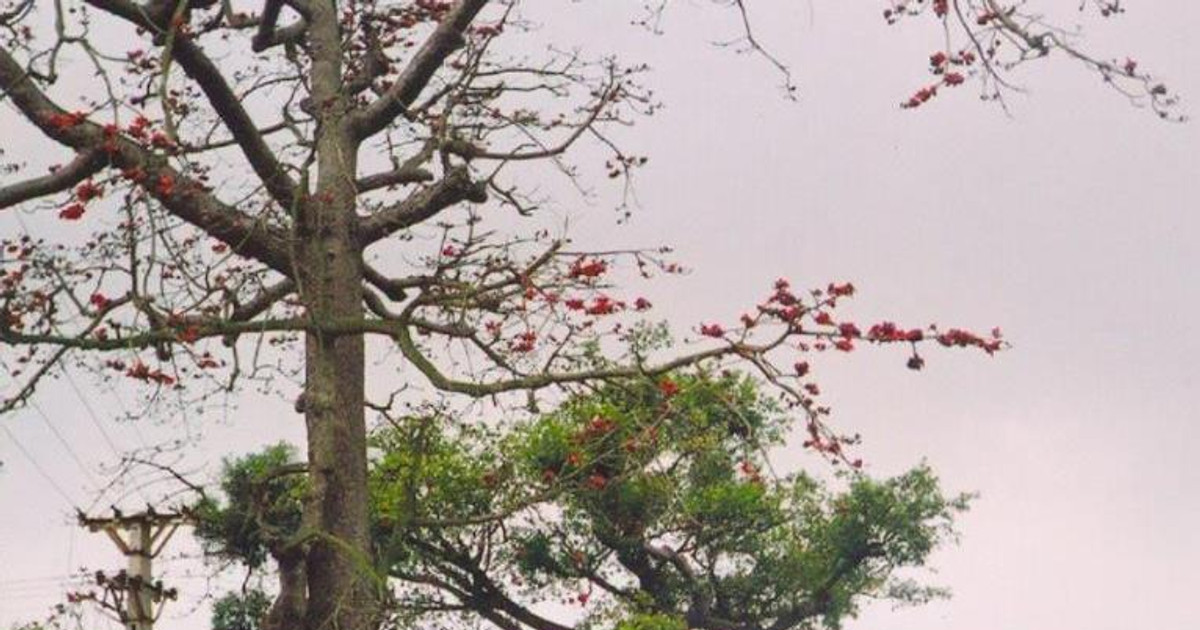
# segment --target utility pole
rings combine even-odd
[[[151,630],[161,612],[163,603],[177,596],[175,589],[167,589],[153,577],[153,559],[159,555],[180,525],[191,518],[185,510],[158,512],[149,507],[146,511],[126,515],[114,507],[113,516],[101,518],[89,517],[81,512],[78,516],[80,525],[93,533],[103,531],[127,559],[127,567],[113,576],[97,571],[94,578],[101,590],[100,594],[90,593],[86,598],[95,601],[104,609],[115,615],[127,630]]]

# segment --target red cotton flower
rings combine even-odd
[[[592,304],[587,307],[585,312],[590,315],[606,315],[611,314],[623,308],[625,304],[619,301],[614,301],[607,296],[602,295],[595,298]]]
[[[847,282],[842,284],[828,284],[827,291],[832,297],[845,297],[852,296],[856,290],[852,283]]]
[[[510,344],[510,350],[515,353],[528,353],[533,351],[536,346],[537,334],[533,331],[528,331],[518,334],[516,338]]]
[[[218,361],[212,357],[210,353],[206,352],[196,361],[196,366],[201,369],[210,369],[219,367]]]
[[[59,113],[52,114],[46,117],[46,122],[52,127],[60,131],[70,129],[80,124],[86,120],[86,114],[76,111],[77,112]]]
[[[176,336],[178,341],[187,344],[192,344],[199,340],[200,336],[200,331],[198,327],[194,326],[188,326],[178,332]]]
[[[150,139],[151,145],[156,148],[168,150],[174,148],[175,144],[164,132],[156,131],[152,133]]]
[[[666,398],[670,398],[676,395],[680,390],[680,386],[669,378],[663,378],[658,384],[659,392]]]
[[[589,260],[581,258],[572,263],[569,269],[569,276],[573,278],[581,277],[586,278],[594,278],[599,276],[606,272],[608,265],[605,261],[597,259]]]
[[[145,180],[147,176],[145,170],[140,167],[135,167],[131,169],[125,169],[120,172],[123,179],[133,182],[141,182]]]
[[[154,382],[163,385],[170,385],[174,384],[174,378],[157,369],[153,370],[141,361],[137,359],[131,367],[125,372],[128,377],[146,382]]]
[[[587,433],[594,435],[601,435],[609,433],[616,428],[616,422],[608,418],[596,414],[589,422],[587,429]]]
[[[60,219],[73,221],[81,218],[85,212],[85,208],[83,204],[79,203],[73,203],[60,210],[59,215],[58,215]]]
[[[722,338],[725,333],[724,329],[718,324],[703,324],[700,328],[700,333],[705,336],[715,338]]]
[[[148,135],[147,130],[150,124],[149,120],[143,116],[137,116],[130,124],[127,128],[128,133],[133,137],[139,140],[145,140]]]
[[[103,187],[88,180],[78,185],[75,190],[75,194],[78,201],[85,203],[93,199],[100,198],[103,194]]]
[[[171,196],[175,190],[175,182],[171,176],[167,174],[163,174],[158,177],[156,181],[155,190],[161,195],[167,197]]]
[[[112,300],[102,294],[97,292],[92,294],[89,299],[89,303],[98,310],[102,310],[107,308],[112,304]]]
[[[903,108],[909,109],[918,107],[927,102],[937,94],[937,85],[932,85],[919,90],[911,97],[900,106]]]

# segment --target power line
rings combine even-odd
[[[118,459],[122,457],[120,450],[111,436],[104,427],[95,411],[82,393],[68,370],[60,363],[58,366],[60,371],[84,408],[89,418],[100,433],[112,452]]]
[[[60,593],[64,590],[68,589],[81,587],[89,585],[90,581],[86,579],[77,579],[73,580],[66,580],[50,583],[25,585],[10,587],[0,587],[0,594],[6,599],[12,596],[20,595],[31,596]]]
[[[115,388],[109,391],[113,398],[116,402],[121,411],[121,415],[129,419],[127,424],[132,430],[137,438],[143,449],[149,449],[149,444],[139,427],[137,422],[132,419],[133,418],[123,400],[118,389]]]
[[[28,405],[33,408],[40,418],[46,425],[71,458],[83,471],[93,485],[99,488],[100,484],[98,480],[70,445],[48,416],[34,400],[30,399],[26,401]],[[29,237],[29,229],[22,216],[18,212],[15,216],[24,234]],[[5,370],[15,381],[15,377],[7,366],[4,366]]]
[[[100,483],[91,471],[83,462],[79,456],[48,416],[35,401],[29,399],[28,404],[36,412],[38,416],[51,431],[59,443],[67,452],[71,458],[83,471],[93,485],[99,487]]]
[[[57,366],[78,399],[82,404],[89,418],[100,432],[115,457],[119,460],[125,461],[121,450],[104,427],[99,415],[94,410],[67,369],[61,363]],[[103,497],[104,493],[114,485],[110,483],[101,489],[94,502],[88,509],[91,510]],[[138,493],[145,502],[150,503],[149,497],[139,488]],[[123,475],[131,469],[126,468],[117,474]],[[139,431],[138,438],[144,443]]]
[[[32,454],[17,438],[15,434],[9,429],[6,422],[0,422],[0,427],[18,449],[31,464],[39,474],[68,504],[74,506],[78,505],[41,465]]]
[[[65,575],[43,576],[29,577],[0,580],[0,589],[4,588],[11,585],[44,582],[63,582],[78,578],[81,576],[67,574]]]
[[[46,425],[59,443],[67,452],[71,459],[76,463],[89,479],[92,485],[99,487],[101,485],[93,474],[76,452],[70,445],[63,435],[53,423],[41,407],[33,399],[27,399],[26,404],[35,411],[40,420]],[[13,378],[12,371],[6,366],[4,366],[5,371]]]

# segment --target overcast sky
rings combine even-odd
[[[914,609],[871,608],[849,627],[865,630],[1190,630],[1200,626],[1194,595],[1200,563],[1200,466],[1190,452],[1200,441],[1195,400],[1197,384],[1200,237],[1200,127],[1161,123],[1102,86],[1096,77],[1061,59],[1035,65],[1016,77],[1029,93],[1012,96],[1010,118],[964,89],[943,95],[919,111],[901,111],[896,104],[925,82],[924,60],[938,42],[936,30],[888,28],[879,17],[884,2],[756,2],[759,36],[794,69],[800,101],[780,99],[776,75],[761,61],[710,46],[732,27],[729,14],[684,2],[668,15],[667,35],[654,38],[627,26],[629,15],[598,1],[559,10],[546,22],[558,38],[648,61],[665,109],[629,138],[651,161],[637,181],[641,206],[629,226],[617,226],[605,202],[589,209],[568,199],[552,211],[570,215],[583,245],[671,243],[694,273],[653,288],[659,310],[682,328],[711,320],[732,321],[781,275],[802,286],[851,279],[861,291],[848,310],[859,318],[1003,328],[1015,347],[997,358],[931,351],[924,373],[906,371],[903,352],[863,352],[822,360],[822,382],[839,428],[863,432],[869,470],[886,475],[927,458],[950,489],[980,492],[974,510],[962,520],[962,542],[937,554],[935,581],[953,588],[954,599]],[[38,407],[0,420],[29,448],[62,493],[33,469],[7,436],[0,436],[0,627],[39,616],[55,598],[57,580],[82,565],[95,569],[120,564],[108,542],[69,526],[71,503],[87,505],[104,476],[94,465],[113,458],[84,404],[69,387],[59,384],[37,399]],[[1199,4],[1181,0],[1127,3],[1130,13],[1116,21],[1087,20],[1088,44],[1103,56],[1134,55],[1200,108]],[[204,428],[209,458],[298,434],[296,416],[269,404],[247,403],[239,420]],[[166,434],[166,428],[107,425],[110,436],[123,447]],[[177,606],[162,628],[203,629],[207,613]],[[119,409],[118,396],[79,386],[102,419]],[[5,112],[3,146],[10,151],[33,136]],[[53,437],[48,423],[68,437],[74,456]],[[817,460],[797,454],[797,462],[814,467]]]

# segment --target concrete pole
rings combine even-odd
[[[127,572],[135,582],[127,596],[128,630],[153,630],[154,616],[152,582],[153,577],[152,568],[152,531],[154,524],[148,519],[142,519],[128,526],[129,535],[127,542],[129,547]]]

